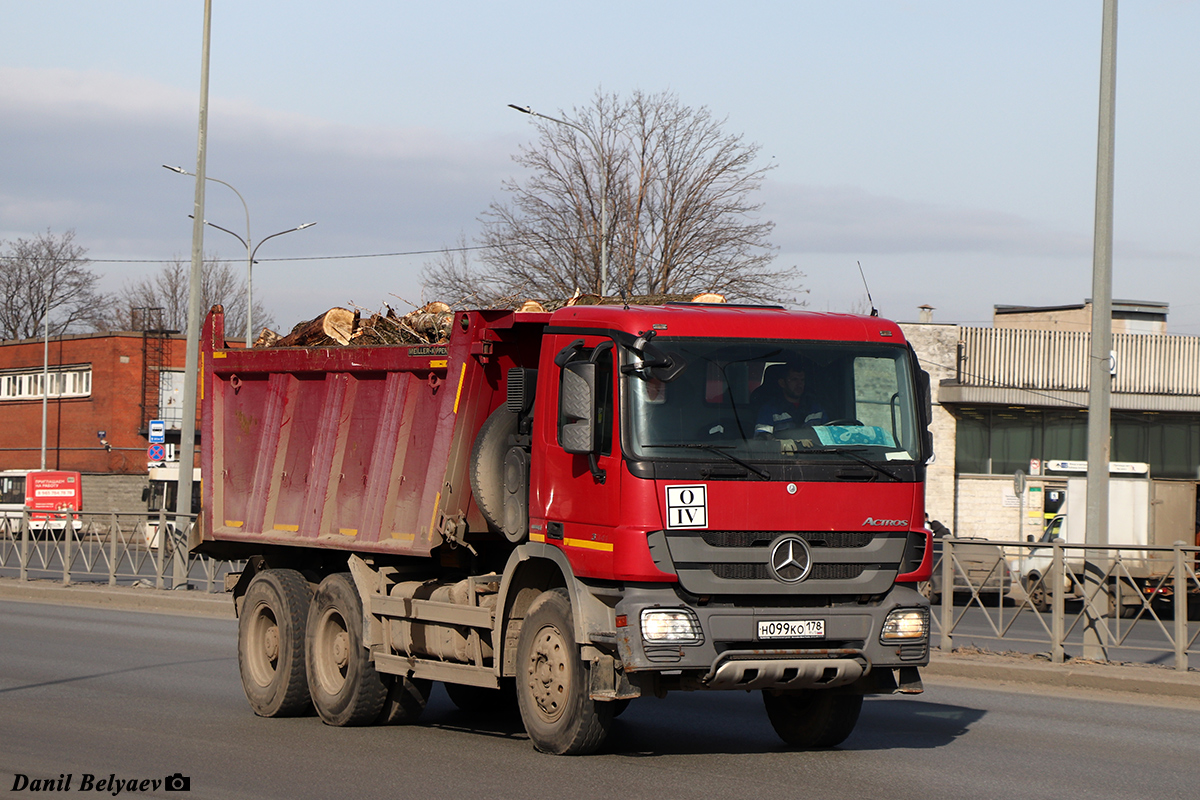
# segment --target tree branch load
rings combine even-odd
[[[444,302],[434,301],[402,316],[389,307],[382,313],[375,313],[364,319],[359,312],[341,308],[332,308],[316,318],[297,324],[288,335],[284,337],[265,327],[254,342],[254,347],[313,347],[424,344],[440,344],[448,341],[454,318],[454,309]],[[590,294],[578,290],[567,299],[527,299],[523,301],[510,300],[490,306],[494,308],[514,308],[522,312],[547,312],[566,307],[588,305],[659,305],[669,302],[724,302],[724,296],[715,293],[639,295],[625,298]]]

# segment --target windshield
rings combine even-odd
[[[710,461],[717,457],[746,464],[790,462],[863,461],[886,468],[887,462],[918,462],[919,440],[908,350],[902,346],[859,343],[670,339],[656,338],[655,345],[675,363],[667,372],[624,370],[626,414],[630,454],[640,459]]]

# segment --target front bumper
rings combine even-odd
[[[909,586],[896,585],[880,599],[869,602],[845,601],[816,606],[750,606],[716,603],[700,605],[686,603],[672,587],[628,587],[614,612],[627,623],[617,629],[618,657],[626,674],[646,672],[680,676],[680,683],[690,688],[719,689],[790,689],[845,686],[856,682],[876,669],[926,666],[929,661],[929,636],[885,644],[880,641],[880,631],[889,613],[897,609],[928,609],[928,602]],[[685,608],[695,615],[700,633],[695,641],[680,643],[647,642],[641,633],[640,622],[643,609],[668,609]],[[757,634],[759,621],[822,620],[826,634],[821,639],[759,640]]]

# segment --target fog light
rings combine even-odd
[[[927,609],[919,608],[915,609],[896,609],[889,613],[884,622],[880,636],[880,641],[884,643],[925,639],[928,635],[929,629],[929,617]]]
[[[703,639],[698,619],[692,612],[686,609],[644,609],[641,613],[641,628],[643,639],[649,643],[690,644],[700,643]]]

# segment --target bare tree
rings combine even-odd
[[[157,273],[126,284],[118,295],[113,315],[109,322],[110,327],[118,329],[140,329],[147,318],[157,322],[157,315],[146,315],[139,309],[160,308],[163,328],[179,331],[186,330],[191,265],[177,258],[163,266]],[[205,257],[201,281],[201,310],[204,315],[212,305],[221,304],[225,309],[225,326],[228,335],[238,337],[244,332],[246,321],[246,289],[244,280],[229,262]],[[258,325],[269,327],[274,324],[272,317],[258,300],[254,302],[254,319]]]
[[[740,300],[775,300],[797,288],[798,273],[773,268],[774,249],[768,240],[774,224],[759,217],[762,205],[753,198],[771,167],[755,165],[758,147],[723,131],[724,120],[716,120],[708,109],[683,106],[675,95],[635,93],[629,100],[598,93],[590,106],[574,110],[574,120],[588,135],[553,121],[539,120],[537,143],[523,148],[513,159],[530,173],[528,179],[503,184],[510,201],[493,203],[483,217],[481,264],[476,269],[451,252],[425,267],[425,285],[452,297],[465,295],[566,297],[577,291],[633,295],[663,295],[715,291]],[[602,213],[601,194],[607,190],[608,287],[600,287]]]
[[[43,319],[48,315],[50,333],[57,335],[70,331],[94,328],[106,313],[107,297],[96,288],[101,277],[89,270],[86,249],[75,243],[73,229],[58,235],[48,230],[31,238],[0,243],[0,337],[11,339],[35,338],[43,334]]]

